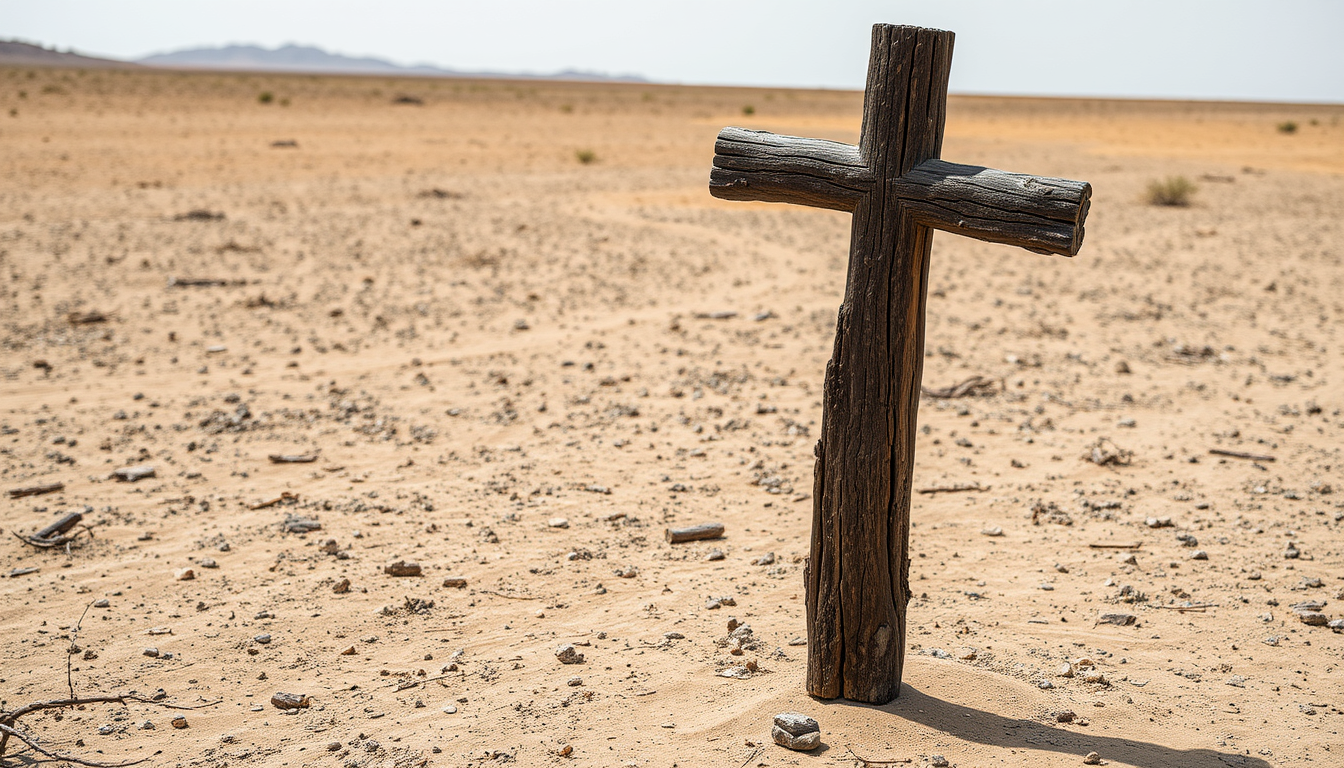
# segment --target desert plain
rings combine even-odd
[[[1095,190],[1082,253],[1068,260],[936,234],[930,273],[924,383],[932,391],[983,377],[964,397],[924,397],[914,480],[915,494],[906,668],[901,696],[884,707],[811,699],[803,691],[806,633],[803,585],[822,380],[847,271],[848,215],[790,206],[718,202],[706,190],[715,134],[725,124],[856,142],[861,93],[621,84],[6,68],[0,81],[0,711],[51,698],[131,693],[191,710],[134,701],[28,714],[16,723],[48,750],[100,761],[173,766],[855,766],[1076,766],[1095,751],[1104,765],[1260,768],[1344,763],[1344,635],[1302,615],[1344,616],[1344,106],[951,97],[943,157],[960,162],[1089,181]],[[801,754],[770,742],[771,716],[787,710],[817,718],[823,746]],[[19,539],[77,510],[89,527],[67,544],[43,550]],[[1180,175],[1197,186],[1189,206],[1149,205],[1147,185]],[[721,521],[723,539],[671,545],[665,528]],[[11,739],[5,758],[25,766],[40,756]],[[307,698],[306,708],[275,707],[277,691]],[[115,471],[152,466],[153,476],[120,482]],[[61,490],[22,497],[7,493],[55,482]],[[420,576],[389,575],[394,562],[418,564]],[[564,665],[555,650],[568,643],[584,661]]]

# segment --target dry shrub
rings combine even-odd
[[[1149,183],[1146,193],[1146,199],[1148,203],[1154,205],[1184,207],[1190,205],[1191,199],[1197,188],[1194,184],[1183,176],[1168,177],[1162,181],[1154,181]]]

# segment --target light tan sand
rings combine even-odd
[[[821,382],[846,269],[848,216],[793,207],[715,202],[705,189],[715,133],[728,124],[855,141],[862,97],[849,92],[0,69],[0,193],[0,490],[62,480],[63,493],[0,501],[0,571],[40,569],[0,581],[0,708],[65,695],[69,630],[89,604],[70,673],[78,694],[164,690],[170,702],[205,705],[174,730],[167,709],[106,705],[21,720],[50,747],[104,760],[150,758],[153,765],[435,765],[748,766],[857,764],[852,755],[971,766],[1075,766],[1094,749],[1110,766],[1337,766],[1343,759],[1344,635],[1298,622],[1291,604],[1324,599],[1329,618],[1344,618],[1344,263],[1344,108],[954,98],[949,108],[945,158],[1091,181],[1096,190],[1083,252],[1071,261],[937,235],[932,266],[925,383],[936,388],[985,374],[1007,387],[995,396],[923,402],[916,488],[979,482],[986,491],[916,496],[906,687],[883,708],[807,698],[802,587]],[[41,553],[13,538],[86,506],[97,538]],[[809,755],[769,743],[770,716],[792,709],[818,718],[825,747]],[[1200,185],[1191,208],[1146,206],[1147,182],[1181,174]],[[728,526],[723,541],[668,546],[663,528],[713,520]],[[1102,436],[1134,454],[1129,466],[1098,466],[1081,458]],[[737,657],[719,645],[731,616],[750,624],[758,644]],[[287,715],[268,703],[277,690],[311,696],[311,708]],[[1063,662],[1087,657],[1106,683],[1057,675]],[[399,558],[422,563],[424,577],[392,578],[381,569]],[[156,478],[118,484],[113,469],[152,463]],[[322,530],[302,535],[281,530],[288,514],[317,518]],[[1139,542],[1135,565],[1091,543]],[[1210,456],[1211,448],[1274,455],[1274,463]],[[222,278],[238,285],[169,287],[169,278]],[[270,464],[270,454],[318,453],[314,464]],[[587,662],[564,666],[553,651],[574,642]],[[223,221],[174,221],[193,208],[225,213]],[[1101,613],[1134,613],[1135,626],[1097,625]],[[67,314],[91,310],[109,321],[72,326]],[[750,662],[759,670],[744,680],[715,674]]]

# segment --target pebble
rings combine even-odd
[[[1070,678],[1074,677],[1076,673],[1073,664],[1066,662],[1057,669],[1056,675],[1061,677]]]
[[[343,745],[338,741],[332,741],[327,744],[326,747],[327,750],[332,752],[339,751]]]
[[[585,659],[584,654],[577,651],[574,645],[570,644],[564,644],[557,647],[555,651],[556,658],[563,664],[583,664]]]
[[[415,577],[422,575],[422,570],[421,565],[413,561],[402,561],[400,560],[389,564],[384,567],[384,573],[394,577]]]
[[[349,592],[352,584],[348,578],[342,578],[333,585],[333,592],[337,594],[344,594]]]
[[[786,643],[790,646],[807,646],[807,639],[801,636],[797,636],[790,640]]]
[[[1137,565],[1137,556],[1133,553],[1127,553],[1119,556],[1119,559],[1122,564],[1133,565]]]
[[[1326,626],[1329,622],[1328,617],[1322,613],[1311,611],[1296,611],[1297,616],[1301,622],[1310,626]]]
[[[218,564],[214,559],[206,557],[200,560],[198,564],[203,568],[212,569],[218,568]]]
[[[949,763],[945,756],[938,754],[929,755],[929,766],[932,768],[948,768]]]
[[[1118,613],[1109,613],[1101,615],[1098,619],[1098,624],[1108,624],[1120,626],[1131,626],[1137,622],[1137,616],[1132,614]]]
[[[350,645],[341,651],[339,655],[356,655],[356,649],[354,645]]]
[[[276,692],[270,699],[270,703],[278,709],[284,710],[304,708],[308,708],[311,703],[310,698],[306,695],[281,692]]]
[[[1083,764],[1088,765],[1101,765],[1101,760],[1100,755],[1094,751],[1088,753],[1083,759]]]
[[[155,727],[152,721],[146,720],[141,723],[140,729],[145,730],[154,730]]]
[[[262,633],[264,634],[259,634],[253,637],[253,641],[259,644],[266,645],[270,643],[272,639],[271,635],[267,633]]]
[[[1300,551],[1293,542],[1289,542],[1283,554],[1285,559],[1296,559],[1300,558],[1301,553]]]
[[[1197,538],[1190,534],[1186,533],[1181,533],[1176,536],[1176,540],[1182,543],[1183,546],[1191,548],[1195,547],[1199,544]]]
[[[1037,684],[1040,689],[1044,690],[1048,690],[1054,688],[1054,684],[1049,680],[1043,679],[1039,680]]]
[[[94,602],[93,607],[98,608],[106,608],[110,606],[110,601],[105,598],[98,600]]]
[[[1145,525],[1150,528],[1159,528],[1172,527],[1174,524],[1171,517],[1150,517],[1146,518]]]
[[[455,577],[451,576],[445,578],[443,582],[443,587],[448,588],[457,588],[459,589],[467,587],[467,579],[464,577]]]
[[[1076,719],[1076,714],[1070,710],[1066,710],[1056,714],[1056,721],[1060,723],[1071,723]]]
[[[159,657],[160,653],[158,648],[151,647],[143,648],[142,654],[147,657],[155,658]]]
[[[450,705],[443,707],[442,711],[446,714],[455,714],[458,712],[458,708],[454,705]]]
[[[184,729],[188,727],[188,722],[185,716],[178,715],[171,720],[171,726],[176,729]]]
[[[775,553],[771,552],[768,552],[755,558],[751,562],[750,564],[760,566],[775,564],[776,558]]]
[[[567,529],[570,525],[568,519],[563,517],[555,517],[548,520],[548,527],[559,529]]]
[[[1191,560],[1209,560],[1208,555],[1206,551],[1202,550],[1197,550],[1191,554]]]
[[[195,572],[193,568],[187,567],[175,571],[174,575],[175,579],[180,581],[193,580],[195,577]]]
[[[614,571],[615,575],[621,578],[633,578],[638,575],[638,568],[632,565],[623,568],[619,568]]]
[[[118,480],[124,482],[135,482],[142,479],[155,477],[156,471],[154,466],[150,465],[142,465],[118,469],[113,472],[113,476]]]
[[[725,559],[725,554],[720,549],[714,548],[706,556],[706,561],[720,561]]]
[[[998,526],[993,526],[982,529],[981,533],[986,536],[993,537],[1000,537],[1004,535],[1003,529]]]
[[[583,679],[578,676],[572,676],[567,681],[567,685],[571,687],[577,687],[583,685]]]
[[[798,751],[810,751],[820,746],[820,732],[819,725],[815,719],[799,713],[780,713],[773,717],[772,737],[776,744]]]

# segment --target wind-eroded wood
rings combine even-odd
[[[795,203],[853,213],[848,277],[833,352],[824,378],[821,437],[816,446],[812,542],[805,574],[808,627],[807,691],[814,696],[884,703],[897,696],[903,667],[906,605],[910,595],[908,543],[917,411],[921,389],[928,261],[934,228],[1049,254],[1074,255],[1080,246],[1092,188],[1084,182],[1017,174],[939,160],[953,42],[951,32],[876,24],[873,35],[859,146],[726,127],[718,136],[709,191],[720,199]]]
[[[714,539],[722,537],[725,530],[724,524],[712,522],[689,527],[676,529],[670,528],[666,530],[666,540],[670,543],[680,543],[699,540]]]

